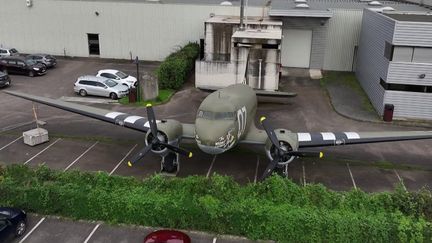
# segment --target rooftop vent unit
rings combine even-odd
[[[306,9],[310,8],[309,7],[309,5],[304,3],[299,3],[301,4],[296,4],[295,8]]]
[[[395,9],[389,6],[386,6],[380,9],[383,11],[395,11]]]
[[[233,4],[229,1],[224,1],[219,4],[222,6],[232,6]]]
[[[296,0],[293,2],[298,3],[307,3],[307,1],[305,0]]]
[[[378,1],[372,1],[368,3],[368,5],[373,6],[383,6],[381,5],[383,4]]]

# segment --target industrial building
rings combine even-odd
[[[382,115],[386,104],[394,105],[394,118],[411,118],[432,119],[432,15],[428,13],[392,12],[379,13],[367,9],[364,13],[360,41],[358,62],[356,76],[368,95],[374,107]]]
[[[411,0],[417,3],[389,1],[353,0],[249,0],[244,12],[246,31],[239,31],[240,0],[224,1],[220,0],[36,0],[17,1],[13,0],[4,0],[6,8],[0,8],[0,45],[15,48],[24,53],[33,53],[40,52],[62,56],[93,57],[121,59],[131,59],[137,56],[142,60],[161,61],[180,46],[190,42],[198,42],[203,44],[204,56],[197,61],[196,78],[198,87],[220,87],[232,83],[244,82],[255,88],[272,91],[278,89],[279,75],[281,67],[294,67],[320,70],[353,71],[360,68],[359,78],[364,77],[368,67],[357,62],[362,55],[360,44],[362,24],[369,22],[368,18],[377,12],[414,12],[425,13],[430,11],[430,0]],[[384,101],[384,92],[382,86],[369,86],[362,81],[377,111],[382,112]],[[430,117],[402,112],[395,103],[395,116],[420,117]],[[382,75],[383,80],[389,83],[393,82]],[[391,68],[397,68],[394,63]]]

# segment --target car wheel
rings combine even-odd
[[[82,88],[79,92],[80,95],[84,97],[85,96],[87,95],[87,92],[83,89]]]
[[[2,72],[6,74],[8,74],[8,73],[7,69],[3,69]]]
[[[16,227],[15,233],[17,237],[19,237],[23,235],[26,230],[26,223],[23,221],[19,221]]]
[[[116,96],[118,95],[114,93],[110,93],[110,98],[114,100],[115,100],[119,97]]]
[[[35,73],[34,75],[34,71],[29,71],[29,74],[27,74],[31,77],[34,77]]]

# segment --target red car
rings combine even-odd
[[[173,230],[158,230],[147,235],[144,240],[144,243],[191,243],[191,240],[189,236],[182,232]]]

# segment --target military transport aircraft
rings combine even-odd
[[[277,167],[281,168],[291,162],[298,157],[313,157],[320,158],[324,155],[320,152],[302,151],[303,148],[369,143],[387,142],[407,140],[432,139],[432,131],[369,132],[293,132],[283,128],[273,129],[268,120],[263,117],[259,120],[265,130],[257,129],[254,122],[257,109],[257,100],[255,91],[247,85],[235,84],[214,92],[207,96],[200,105],[196,117],[195,124],[186,124],[172,119],[162,120],[156,120],[152,106],[147,104],[147,118],[139,116],[76,104],[48,98],[35,96],[18,92],[3,91],[11,95],[104,121],[145,133],[145,145],[127,164],[131,166],[142,159],[144,155],[150,151],[161,156],[161,171],[171,173],[178,172],[180,163],[179,154],[191,157],[192,153],[178,146],[182,139],[194,139],[201,150],[210,154],[220,154],[233,148],[239,143],[263,145],[267,156],[270,161],[262,176],[262,180],[270,175]]]

